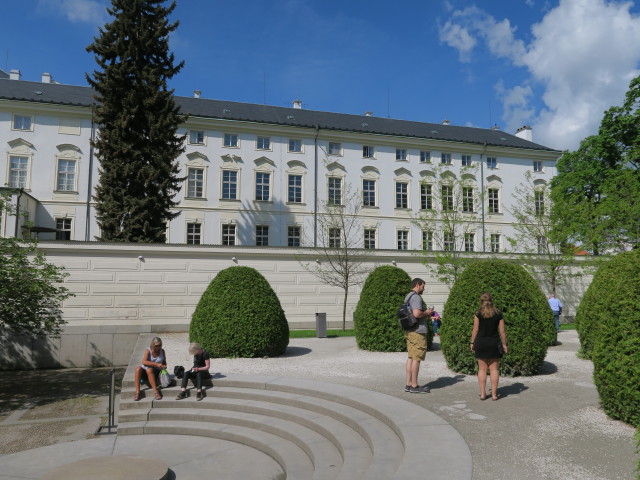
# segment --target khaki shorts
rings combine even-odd
[[[407,345],[408,357],[415,360],[420,361],[425,361],[427,346],[426,336],[427,335],[409,331],[405,331],[404,334],[407,341]]]

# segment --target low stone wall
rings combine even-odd
[[[219,271],[234,265],[250,266],[258,270],[268,281],[278,296],[292,329],[315,329],[315,313],[327,313],[327,328],[342,328],[342,290],[325,285],[303,268],[302,263],[316,262],[317,254],[307,249],[203,246],[185,245],[159,245],[40,242],[50,262],[64,266],[69,274],[64,284],[76,295],[64,303],[63,312],[67,325],[59,339],[0,335],[0,369],[18,369],[126,365],[139,333],[186,332],[193,312],[203,292]],[[438,282],[429,272],[420,258],[410,251],[376,250],[365,261],[371,269],[381,265],[394,265],[404,270],[412,277],[422,277],[427,283],[423,298],[440,312],[449,294],[449,287]],[[583,276],[571,279],[557,295],[565,304],[563,321],[571,320],[591,277]],[[349,293],[347,309],[347,329],[352,326],[352,316],[360,296],[360,287],[353,287]]]

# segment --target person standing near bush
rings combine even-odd
[[[181,391],[176,398],[176,400],[180,400],[189,397],[190,393],[187,389],[189,379],[191,378],[196,387],[196,397],[197,401],[201,401],[206,396],[206,392],[202,388],[203,379],[209,379],[211,376],[209,372],[210,364],[210,356],[208,352],[202,348],[200,344],[194,342],[189,345],[189,353],[194,356],[194,361],[193,366],[189,371],[185,371],[181,385]]]
[[[487,399],[486,388],[487,369],[489,369],[490,373],[492,401],[498,400],[499,396],[497,392],[499,380],[499,361],[503,354],[507,352],[505,324],[502,312],[495,308],[491,295],[487,291],[480,296],[480,308],[475,314],[470,348],[475,354],[478,365],[478,381],[480,389],[480,400]]]
[[[158,376],[161,371],[167,368],[167,361],[165,352],[162,348],[162,340],[158,337],[154,337],[150,343],[150,347],[145,350],[141,364],[136,367],[134,375],[135,386],[136,392],[134,396],[134,401],[138,401],[141,397],[140,392],[140,385],[141,381],[148,381],[153,391],[156,400],[162,400],[162,395],[158,389]]]
[[[562,307],[563,307],[562,303],[559,299],[555,298],[554,294],[550,294],[548,298],[549,305],[553,312],[556,330],[556,332],[560,332],[560,316],[562,313]]]
[[[404,332],[407,344],[408,357],[405,365],[406,375],[406,379],[405,392],[414,393],[429,393],[429,389],[426,385],[421,387],[418,384],[418,375],[420,367],[420,363],[425,360],[427,347],[427,328],[426,321],[434,311],[426,308],[421,296],[425,287],[425,281],[419,278],[413,278],[411,285],[411,291],[405,298],[404,303],[408,302],[411,307],[413,316],[417,319],[416,328]]]

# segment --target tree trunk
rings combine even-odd
[[[346,329],[346,310],[347,306],[348,290],[348,286],[344,291],[343,310],[343,323],[342,330],[345,331]]]

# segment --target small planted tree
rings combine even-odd
[[[397,311],[410,290],[411,280],[410,276],[402,269],[390,266],[379,266],[366,279],[354,314],[356,342],[359,348],[370,351],[393,352],[406,351],[406,340],[397,320]],[[428,339],[428,347],[431,345],[433,334],[430,328]]]
[[[530,375],[537,373],[545,357],[548,345],[555,340],[555,327],[553,323],[553,315],[544,294],[529,273],[521,266],[501,260],[481,260],[468,265],[453,286],[443,311],[444,322],[440,332],[441,346],[448,367],[457,372],[473,375],[477,370],[477,363],[474,355],[469,346],[473,325],[473,317],[479,306],[479,297],[484,292],[490,292],[497,308],[503,312],[509,350],[500,363],[500,374],[509,376]]]
[[[590,296],[584,308],[581,302],[580,308],[583,321],[581,338],[588,338],[589,351],[594,365],[594,382],[598,390],[603,410],[610,416],[640,428],[640,251],[629,252],[618,254],[598,271],[589,289]],[[584,318],[588,313],[590,318],[588,325],[593,331],[586,335]]]
[[[276,356],[284,353],[289,341],[289,326],[278,298],[266,279],[255,268],[236,266],[220,271],[203,294],[193,314],[189,330],[190,341],[200,343],[214,357],[243,357],[247,358],[267,356]]]
[[[0,329],[28,335],[49,335],[56,336],[60,334],[66,321],[62,318],[61,302],[74,295],[63,285],[64,279],[68,275],[63,268],[47,262],[45,254],[39,249],[36,241],[0,237]],[[0,214],[18,215],[10,200],[10,194],[1,193],[0,198]]]

